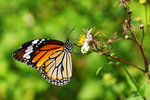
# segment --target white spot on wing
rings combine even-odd
[[[27,59],[30,59],[30,55],[28,55],[34,51],[32,50],[30,50],[30,51],[24,54],[23,57]]]
[[[38,44],[36,43],[40,40],[38,39],[36,40],[35,40],[31,43],[34,44]]]
[[[33,46],[38,43],[39,39],[35,40],[34,40],[30,46],[29,45],[25,51],[25,54],[23,56],[24,58],[29,59],[30,59],[30,55],[33,51]]]
[[[32,45],[28,47],[25,52],[28,52],[33,49]]]
[[[22,47],[21,45],[19,49],[23,48]]]
[[[26,58],[26,59],[30,59],[30,55],[29,54]]]

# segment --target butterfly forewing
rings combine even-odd
[[[37,39],[28,42],[24,44],[16,51],[15,51],[13,55],[16,60],[17,58],[17,60],[27,64],[31,66],[36,69],[38,69],[41,71],[41,75],[47,80],[51,83],[55,85],[63,85],[67,84],[70,80],[70,78],[72,75],[72,63],[71,59],[72,45],[70,44],[70,40],[65,43],[64,43],[60,41],[48,39]]]
[[[33,67],[37,69],[38,69],[42,66],[44,62],[48,57],[48,56],[54,52],[55,52],[56,49],[60,49],[63,50],[64,46],[63,48],[64,43],[60,41],[48,39],[35,39],[37,40],[33,40],[28,42],[24,44],[16,51],[15,51],[13,55],[16,60],[17,58],[17,60],[32,66]]]

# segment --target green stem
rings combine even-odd
[[[128,71],[124,66],[123,68],[133,83],[137,90],[139,90],[139,88],[137,84],[132,77]]]
[[[133,64],[121,59],[115,57],[110,55],[111,54],[104,54],[110,57],[115,60],[120,61],[118,62],[122,62],[131,66],[135,68],[140,70],[141,71],[145,73],[145,70],[142,69]]]
[[[135,80],[134,80],[128,71],[124,66],[123,68],[129,77],[136,88],[136,89],[140,94],[144,100],[146,100],[146,97],[142,94],[141,93],[139,89],[139,87]]]

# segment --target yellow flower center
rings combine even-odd
[[[86,36],[83,32],[80,36],[79,41],[77,41],[77,45],[80,46],[82,46],[84,43],[86,39]]]

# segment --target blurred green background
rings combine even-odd
[[[125,38],[121,35],[123,31],[122,26],[124,22],[124,10],[118,7],[120,0],[0,0],[0,100],[142,100],[142,97],[136,92],[137,90],[125,71],[124,71],[123,67],[126,67],[129,72],[138,84],[141,92],[143,93],[148,100],[150,100],[150,84],[147,84],[147,77],[140,71],[129,66],[115,61],[109,58],[104,56],[100,56],[95,53],[91,53],[87,55],[76,55],[72,52],[73,70],[73,75],[68,85],[62,86],[55,86],[50,84],[44,79],[40,76],[40,72],[27,65],[17,61],[12,57],[12,53],[19,48],[19,46],[28,41],[39,38],[45,38],[56,39],[62,41],[66,41],[67,35],[74,26],[77,29],[71,33],[70,38],[75,44],[79,37],[83,33],[83,29],[89,29],[92,27],[96,27],[96,30],[106,34],[110,37],[112,36],[114,32],[118,31],[118,37]],[[136,45],[134,43],[127,40],[122,40],[113,44],[114,48],[114,54],[117,56],[135,64],[143,69],[143,60]],[[130,6],[133,11],[133,20],[132,24],[136,26],[142,23],[145,24],[145,5],[140,4],[138,0],[133,0],[130,2]],[[148,58],[150,61],[150,55],[149,57],[150,46],[146,44],[150,43],[150,37],[148,26],[145,30],[145,39],[143,45],[143,47]],[[141,32],[139,28],[136,28],[135,30],[139,38],[141,38]],[[102,70],[96,75],[97,70],[102,66],[103,66]]]

